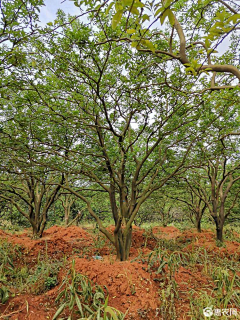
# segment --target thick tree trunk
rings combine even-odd
[[[127,230],[122,230],[121,226],[118,231],[115,235],[115,245],[117,253],[117,257],[120,261],[124,261],[128,260],[131,246],[132,240],[132,227],[131,227],[126,231]]]
[[[217,217],[213,217],[216,225],[216,239],[220,241],[221,242],[223,242],[223,231],[224,221],[225,221],[224,217],[218,216]]]
[[[36,221],[32,219],[29,220],[30,224],[31,223],[33,234],[33,238],[36,239],[41,238],[44,230],[46,226],[46,221],[47,223],[46,217],[42,217],[44,218],[39,221]]]
[[[196,227],[198,232],[201,233],[202,229],[201,231],[201,218],[197,217],[199,218],[196,218]]]
[[[33,239],[36,239],[40,238],[39,233],[39,228],[40,226],[36,223],[34,221],[30,221],[32,227]]]
[[[218,241],[223,242],[223,225],[221,226],[221,225],[216,228],[217,236],[217,240],[220,240]]]

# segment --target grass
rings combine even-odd
[[[0,242],[0,284],[1,288],[0,293],[0,303],[6,303],[10,296],[14,296],[15,292],[21,293],[26,292],[33,294],[40,294],[47,291],[57,285],[58,283],[57,275],[61,266],[63,265],[62,261],[52,260],[46,255],[42,258],[39,256],[35,265],[31,267],[27,260],[27,258],[22,252],[21,247],[17,246],[13,246],[5,240]]]
[[[159,314],[162,319],[177,319],[179,315],[176,311],[176,302],[180,299],[184,298],[188,308],[188,319],[195,320],[206,319],[203,314],[203,309],[207,307],[212,307],[214,311],[224,310],[231,307],[236,312],[236,308],[240,306],[240,278],[238,274],[240,267],[239,256],[232,256],[230,259],[226,257],[224,258],[213,252],[209,252],[203,247],[198,247],[192,246],[191,250],[182,251],[184,247],[189,246],[189,242],[184,243],[184,239],[179,243],[163,239],[159,239],[158,246],[144,259],[148,266],[148,271],[160,276],[155,280],[159,282],[160,289],[159,292],[160,305]],[[189,270],[190,275],[189,280],[192,284],[193,288],[189,289],[188,292],[183,292],[175,280],[178,271],[182,266],[185,270]],[[198,270],[199,266],[201,269],[201,277],[206,283],[201,284],[201,289],[198,287],[200,283],[196,283],[197,287],[194,287],[194,275]],[[221,319],[230,319],[222,315]],[[219,319],[217,315],[214,319]]]

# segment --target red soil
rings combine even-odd
[[[171,239],[175,239],[182,234],[181,233],[176,227],[170,226],[166,227],[162,227],[156,226],[158,227],[153,227],[152,232],[159,238],[170,240]]]
[[[68,260],[66,269],[61,269],[58,276],[60,281],[66,276],[73,259],[75,259],[75,267],[77,272],[88,276],[92,282],[103,286],[107,286],[109,294],[109,305],[127,314],[126,319],[130,320],[151,319],[162,319],[159,313],[162,301],[162,293],[163,287],[168,285],[170,271],[168,266],[163,267],[165,271],[161,274],[156,275],[154,271],[148,273],[146,261],[146,257],[157,244],[157,238],[175,241],[186,245],[182,252],[190,252],[195,248],[204,248],[208,251],[226,256],[240,255],[240,243],[226,241],[226,247],[220,248],[216,247],[214,234],[210,231],[205,231],[200,234],[190,229],[181,233],[176,227],[153,227],[152,234],[134,226],[133,231],[133,245],[130,252],[130,260],[125,262],[116,261],[114,248],[103,236],[90,233],[82,228],[74,226],[68,228],[53,226],[44,232],[43,238],[36,240],[31,239],[29,232],[14,235],[0,230],[0,239],[6,239],[11,244],[21,246],[25,259],[33,266],[41,254],[53,259],[59,259],[65,256]],[[44,320],[51,319],[57,308],[54,302],[59,292],[60,283],[57,287],[41,295],[20,294],[13,297],[4,305],[0,305],[0,319],[27,320]],[[197,264],[194,271],[181,266],[173,274],[179,293],[179,299],[176,304],[178,319],[182,319],[182,315],[186,314],[189,309],[189,302],[188,293],[190,289],[198,290],[208,288],[211,280],[202,273],[203,266]],[[102,256],[104,260],[96,260],[92,257],[96,254]],[[113,226],[108,229],[113,232]]]

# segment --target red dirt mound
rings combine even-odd
[[[44,232],[43,237],[49,237],[52,239],[60,238],[65,240],[66,241],[74,241],[77,239],[84,239],[91,240],[91,235],[81,228],[76,226],[71,226],[67,228],[65,227],[56,226],[52,226]]]
[[[163,227],[155,226],[157,227],[153,227],[152,232],[159,238],[163,238],[168,240],[177,238],[177,237],[181,235],[181,234],[180,230],[175,227],[171,226]]]
[[[34,244],[33,242],[32,246],[27,249],[27,255],[36,257],[40,254],[39,253],[46,256],[49,255],[54,259],[57,259],[66,255],[66,256],[72,253],[73,248],[71,244],[70,244],[66,241],[62,239],[56,238],[58,239],[50,240],[37,240]]]
[[[51,319],[56,311],[55,308],[53,311],[51,300],[46,296],[40,295],[42,296],[23,295],[19,295],[21,296],[17,296],[10,300],[7,307],[4,306],[0,307],[0,319],[23,320],[44,320]]]
[[[58,226],[54,226],[45,231],[42,238],[36,240],[31,238],[31,234],[27,232],[18,235],[10,234],[0,230],[0,237],[4,239],[5,238],[10,242],[16,245],[22,246],[25,250],[29,256],[33,256],[37,257],[39,253],[44,254],[49,254],[53,258],[58,258],[62,256],[71,254],[74,247],[81,249],[92,245],[92,236],[80,227],[73,226],[68,228]]]
[[[185,239],[191,239],[192,243],[186,246],[183,250],[184,251],[191,251],[196,249],[197,248],[203,248],[207,250],[209,252],[219,255],[223,257],[225,256],[231,258],[236,257],[234,258],[239,259],[240,255],[240,243],[235,241],[225,241],[224,240],[223,247],[217,247],[216,242],[216,237],[214,232],[209,230],[204,231],[200,233],[188,230],[183,232],[182,236],[178,238]]]
[[[106,285],[109,292],[109,305],[118,309],[125,313],[128,309],[128,314],[127,319],[141,319],[142,315],[146,319],[156,319],[160,318],[156,314],[159,307],[158,285],[151,279],[151,275],[146,271],[144,269],[143,265],[136,262],[130,263],[129,261],[123,262],[116,262],[112,263],[108,261],[91,260],[81,259],[75,259],[75,268],[80,273],[88,276],[93,282],[103,286]]]

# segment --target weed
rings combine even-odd
[[[191,317],[191,320],[202,320],[206,319],[203,314],[203,310],[208,307],[212,309],[213,306],[216,306],[216,301],[212,294],[205,291],[197,292],[195,290],[191,290],[190,293],[190,312],[189,316]]]
[[[21,252],[19,247],[17,246],[14,247],[10,246],[8,242],[4,240],[0,242],[0,301],[1,303],[5,303],[9,299],[10,293],[10,288],[9,283],[11,283],[13,278],[14,280],[17,276],[16,275],[16,270],[14,266],[14,261],[20,257],[21,256]]]
[[[222,248],[220,247],[226,248],[226,244],[223,242],[217,239],[216,242],[216,246],[220,248]]]
[[[58,281],[57,276],[50,276],[46,278],[45,282],[45,286],[46,290],[49,290],[56,286],[58,283]]]
[[[12,247],[7,241],[1,241],[0,244],[0,278],[6,277],[14,273],[14,260],[21,257],[21,254],[20,247],[16,246]]]
[[[177,317],[175,305],[175,300],[179,298],[179,295],[177,289],[177,285],[175,281],[176,280],[171,280],[165,289],[162,289],[161,294],[160,292],[161,299],[161,303],[160,312],[163,320],[167,320],[170,319],[174,320],[178,318]]]
[[[148,267],[148,271],[155,271],[156,274],[163,273],[164,271],[163,267],[167,264],[166,258],[168,254],[167,251],[163,251],[160,247],[151,252],[148,257],[147,261]]]
[[[233,269],[232,276],[227,269],[223,269],[220,267],[218,267],[214,270],[213,275],[213,279],[216,285],[214,289],[217,301],[217,305],[226,308],[230,302],[237,304],[235,305],[240,305],[240,290],[236,290],[235,287],[239,288],[240,287],[240,283],[236,277],[236,273]]]
[[[100,250],[104,248],[106,245],[106,239],[100,234],[99,233],[98,229],[95,233],[97,233],[96,236],[94,236],[92,237],[93,241],[93,246],[95,250],[94,253],[96,255],[100,255]]]
[[[193,288],[190,292],[190,315],[192,320],[206,319],[203,314],[203,309],[207,307],[210,308],[215,308],[219,310],[229,308],[229,306],[238,306],[240,303],[240,290],[235,289],[240,287],[240,283],[239,279],[234,270],[231,275],[228,270],[218,267],[214,269],[212,276],[215,284],[214,290],[196,292]]]
[[[9,297],[9,291],[7,287],[3,286],[1,286],[0,291],[0,303],[4,304],[5,303],[8,301]]]
[[[48,261],[44,260],[41,261],[39,260],[37,265],[33,268],[29,270],[29,275],[26,281],[26,282],[25,286],[28,292],[35,294],[40,294],[47,291],[52,288],[56,286],[58,282],[57,276],[61,262],[54,262],[47,260]]]

